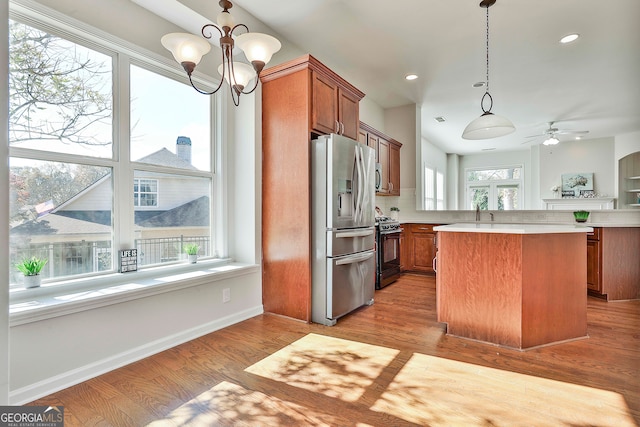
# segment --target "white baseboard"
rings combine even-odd
[[[185,331],[161,339],[79,368],[71,370],[39,382],[9,392],[9,405],[22,405],[90,379],[113,370],[145,358],[181,344],[263,313],[263,307],[260,305]]]

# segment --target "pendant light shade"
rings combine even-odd
[[[462,138],[472,140],[490,139],[506,135],[515,131],[515,127],[510,120],[502,116],[496,115],[491,112],[493,105],[493,100],[489,92],[489,7],[494,4],[497,0],[482,0],[479,7],[486,8],[486,90],[481,100],[482,115],[467,125],[462,134]],[[488,97],[489,103],[489,108],[485,110],[484,103]]]
[[[506,135],[515,131],[515,127],[510,120],[502,116],[496,115],[490,112],[486,112],[468,124],[463,133],[463,139],[473,140],[490,139]]]

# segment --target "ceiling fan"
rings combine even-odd
[[[543,133],[535,135],[528,136],[525,138],[536,138],[545,137],[543,144],[546,145],[554,145],[559,143],[558,135],[579,135],[586,134],[590,131],[584,130],[580,131],[568,130],[564,130],[553,126],[555,122],[551,121],[552,122],[548,122],[548,128],[543,131]],[[529,142],[530,141],[526,141],[522,144]]]

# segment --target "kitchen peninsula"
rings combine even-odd
[[[447,333],[453,335],[520,349],[524,349],[587,337],[586,246],[586,233],[593,231],[591,227],[569,225],[462,223],[433,227],[438,232],[436,269],[437,309],[438,321],[447,323]]]

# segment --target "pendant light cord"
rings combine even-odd
[[[486,7],[486,91],[488,94],[489,90],[489,7]]]

